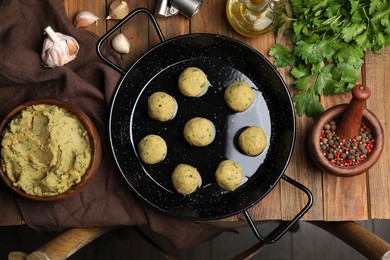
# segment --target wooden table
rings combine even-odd
[[[347,178],[337,177],[319,170],[309,158],[306,147],[306,140],[309,128],[313,124],[313,120],[307,117],[297,117],[297,138],[293,156],[285,174],[301,183],[310,189],[314,197],[314,204],[307,214],[301,219],[306,220],[341,221],[346,220],[390,219],[390,176],[389,172],[390,152],[388,134],[385,139],[385,147],[381,157],[375,166],[366,173],[353,177]],[[225,0],[203,1],[199,12],[194,18],[188,19],[181,15],[177,15],[169,18],[157,18],[166,39],[185,34],[194,33],[210,33],[219,34],[231,37],[250,45],[272,61],[267,51],[277,42],[286,42],[281,36],[275,37],[272,31],[255,39],[245,38],[234,32],[228,23],[225,14]],[[390,85],[390,46],[380,55],[366,53],[365,62],[362,68],[360,83],[370,87],[372,94],[367,103],[368,108],[377,116],[382,123],[386,135],[390,130],[388,122],[390,118]],[[306,203],[307,198],[305,194],[284,181],[280,181],[270,194],[259,203],[252,207],[249,211],[254,220],[288,220],[295,216]],[[146,15],[140,15],[135,17],[121,28],[122,33],[126,34],[131,42],[131,53],[123,56],[123,60],[129,65],[143,53],[160,42]],[[71,21],[78,11],[87,10],[101,18],[97,25],[90,26],[86,30],[92,31],[101,36],[118,21],[106,21],[110,1],[100,0],[89,1],[71,0],[64,0],[65,8]],[[0,186],[0,225],[11,225],[24,223],[13,199],[5,190],[6,186]],[[336,104],[349,102],[351,96],[348,94],[322,98],[325,108],[330,107]],[[140,7],[145,7],[154,12],[156,1],[133,0],[128,2],[130,10]],[[289,75],[289,69],[278,69],[293,93],[292,79]],[[243,219],[242,214],[218,221],[229,225],[238,222]]]

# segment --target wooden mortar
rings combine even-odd
[[[373,166],[378,160],[382,152],[384,145],[384,134],[382,126],[379,120],[372,112],[365,108],[365,101],[370,97],[370,91],[366,86],[356,85],[352,91],[353,97],[349,104],[337,105],[326,110],[315,122],[308,136],[308,147],[309,153],[316,165],[324,171],[340,176],[347,177],[354,176],[365,172]],[[375,141],[374,146],[371,152],[365,160],[356,165],[343,167],[332,164],[323,153],[320,144],[321,132],[326,124],[330,121],[340,119],[340,121],[337,126],[336,133],[340,138],[351,139],[355,137],[359,134],[360,127],[362,122],[370,129]]]

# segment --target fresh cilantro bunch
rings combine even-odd
[[[330,95],[348,92],[353,88],[360,77],[360,69],[363,63],[364,53],[367,49],[376,52],[381,52],[390,42],[390,6],[389,1],[383,0],[290,0],[292,9],[292,22],[284,34],[290,39],[294,47],[292,49],[277,43],[268,53],[275,58],[274,65],[278,67],[292,66],[291,75],[295,78],[294,85],[298,91],[293,97],[297,113],[301,116],[305,114],[312,117],[320,115],[324,110],[319,100],[320,95]]]

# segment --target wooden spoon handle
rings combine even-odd
[[[367,86],[360,85],[356,85],[352,91],[352,98],[341,119],[336,130],[338,136],[343,139],[352,139],[358,135],[359,133],[363,111],[365,108],[365,101],[370,97],[371,93]]]

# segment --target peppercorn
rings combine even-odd
[[[365,160],[373,149],[375,140],[372,135],[370,129],[363,123],[361,124],[360,131],[356,137],[348,140],[339,138],[336,133],[337,125],[337,120],[331,120],[324,126],[321,132],[320,140],[320,144],[321,150],[326,158],[333,164],[338,166],[343,167],[353,166]]]

